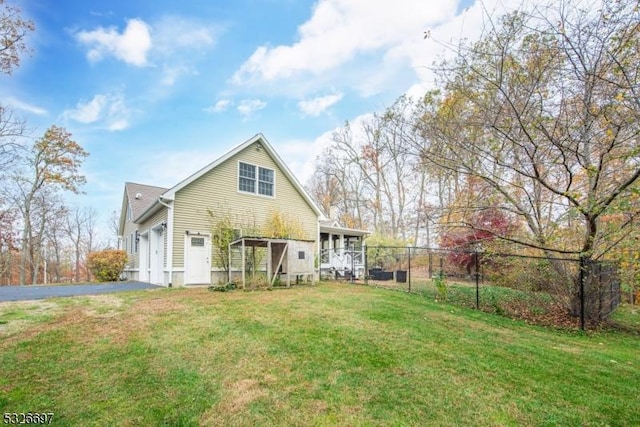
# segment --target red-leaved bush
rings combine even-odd
[[[507,216],[504,212],[496,208],[489,208],[472,214],[464,227],[458,227],[447,230],[442,233],[440,241],[441,247],[459,252],[451,252],[448,256],[448,260],[454,264],[465,269],[470,274],[475,261],[473,250],[482,249],[482,244],[495,240],[500,235],[504,236],[508,235],[514,231],[516,227],[512,219]]]

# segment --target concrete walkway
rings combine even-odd
[[[161,288],[161,286],[140,282],[131,281],[127,282],[113,282],[101,284],[85,284],[69,285],[49,286],[35,285],[13,286],[0,286],[0,302],[7,301],[15,301],[34,300],[58,297],[64,297],[86,295],[92,295],[117,292],[124,291]]]

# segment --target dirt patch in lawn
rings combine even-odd
[[[259,399],[266,397],[268,393],[261,382],[255,379],[244,379],[225,384],[222,401],[203,414],[201,418],[201,425],[224,425],[235,419],[239,420],[246,411],[248,406],[253,402]]]
[[[4,302],[0,303],[0,338],[7,337],[26,329],[35,324],[43,322],[60,313],[62,310],[58,305],[52,302],[41,300],[43,301],[22,301]]]
[[[17,334],[8,339],[3,343],[8,345],[18,340],[23,341],[31,339],[39,334],[50,332],[56,330],[63,331],[73,337],[76,342],[87,344],[106,339],[118,344],[126,343],[132,335],[139,333],[145,330],[147,326],[154,323],[154,318],[183,310],[186,306],[181,302],[170,297],[139,300],[128,306],[124,300],[116,296],[104,295],[84,297],[79,304],[75,304],[65,307],[50,302],[54,307],[51,311],[58,316],[45,323],[39,324],[30,328],[28,324]]]
[[[131,336],[143,332],[152,324],[154,324],[157,317],[165,316],[172,313],[183,311],[185,308],[185,304],[170,298],[155,298],[153,299],[146,299],[138,301],[125,310],[121,311],[115,315],[106,317],[102,316],[95,318],[93,322],[93,338],[86,336],[92,341],[98,339],[109,339],[111,342],[120,344],[128,342]],[[91,316],[91,313],[84,312],[85,317]]]

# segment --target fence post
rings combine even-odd
[[[355,276],[355,246],[352,246],[351,253],[351,275],[350,280],[351,284],[354,284]]]
[[[411,247],[409,246],[407,247],[408,255],[408,267],[407,271],[408,287],[408,291],[410,294],[411,290]]]
[[[480,305],[479,284],[479,259],[478,250],[476,249],[474,253],[475,259],[474,258],[475,264],[475,273],[476,295],[476,309],[478,309],[479,311]]]
[[[580,329],[585,331],[585,291],[584,287],[585,273],[585,267],[586,269],[584,255],[580,253],[579,262],[579,286],[580,308]]]
[[[368,265],[368,251],[366,243],[363,242],[364,249],[363,253],[364,259],[364,284],[368,286],[368,274],[369,276],[368,270],[369,272]]]

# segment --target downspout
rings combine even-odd
[[[168,287],[172,287],[173,271],[173,211],[172,204],[168,204],[162,201],[162,195],[158,199],[158,203],[167,208],[168,209],[166,222],[167,224],[167,254],[166,252],[168,272],[169,278]]]

